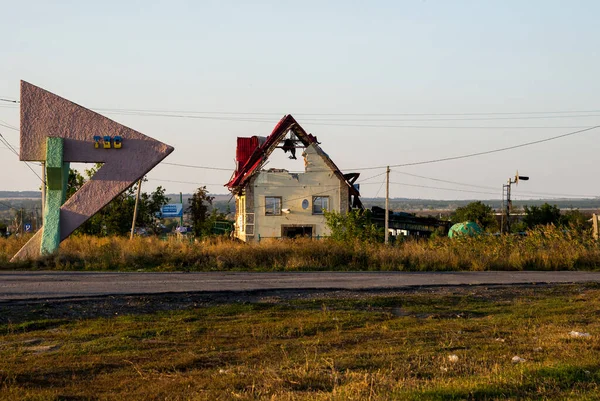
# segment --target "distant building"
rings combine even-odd
[[[321,148],[316,137],[306,132],[291,115],[287,115],[280,120],[269,137],[241,137],[237,138],[236,160],[237,166],[232,178],[226,185],[236,198],[236,213],[234,237],[247,242],[257,241],[261,238],[308,236],[313,237],[330,235],[323,213],[326,210],[345,213],[353,208],[362,208],[359,190],[354,184],[358,177],[359,173],[343,174],[335,164]],[[289,154],[290,159],[303,158],[304,173],[297,173],[275,168],[262,169],[270,156],[277,149]]]
[[[390,235],[394,237],[410,236],[423,237],[429,237],[435,232],[444,235],[448,232],[451,222],[438,219],[434,217],[427,217],[417,216],[413,214],[402,212],[397,212],[389,211],[388,227]],[[371,219],[374,224],[382,228],[385,228],[385,209],[374,205],[371,209]]]

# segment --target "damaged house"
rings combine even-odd
[[[235,197],[236,203],[235,237],[246,242],[258,241],[262,238],[273,238],[302,236],[317,237],[329,235],[324,215],[324,210],[346,212],[354,208],[362,208],[358,189],[354,184],[358,177],[359,173],[343,174],[325,152],[320,147],[316,137],[306,132],[291,115],[286,115],[280,120],[269,137],[237,137],[236,169],[231,179],[226,185]],[[276,151],[286,153],[290,159],[297,160],[300,172],[290,171],[283,169],[265,168],[269,158]]]

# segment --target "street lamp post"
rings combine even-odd
[[[512,207],[511,194],[511,184],[518,184],[520,180],[525,181],[529,180],[529,176],[524,176],[518,175],[518,170],[514,178],[515,179],[509,178],[507,184],[503,184],[502,212],[501,233],[507,232],[508,234],[510,231],[510,212]]]

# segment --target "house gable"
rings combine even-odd
[[[343,184],[348,187],[348,193],[355,198],[354,206],[362,208],[359,198],[360,194],[353,184],[358,177],[357,173],[346,175],[342,174],[340,170],[319,145],[316,137],[306,132],[294,118],[292,115],[285,115],[275,127],[271,134],[261,142],[258,137],[244,138],[243,142],[238,139],[238,148],[236,152],[238,165],[231,180],[225,185],[234,193],[238,193],[243,190],[249,179],[260,171],[274,150],[278,148],[292,152],[292,148],[286,149],[285,137],[291,132],[307,150],[310,146],[314,147],[315,152],[323,161],[329,170],[338,177]],[[306,172],[312,171],[308,165],[304,167]]]

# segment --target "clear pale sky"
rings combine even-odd
[[[537,140],[600,124],[600,1],[260,1],[79,1],[1,1],[0,35],[0,98],[18,99],[21,78],[89,108],[207,112],[193,115],[226,119],[181,118],[102,113],[112,119],[176,147],[166,162],[230,168],[231,172],[160,165],[147,175],[152,179],[206,183],[211,193],[222,193],[234,167],[236,136],[268,135],[281,116],[292,113],[306,130],[318,136],[323,148],[345,173],[355,168],[391,165],[473,153]],[[518,193],[542,192],[571,195],[600,195],[596,185],[600,129],[532,146],[475,158],[393,169],[391,197],[446,199],[499,199],[502,185],[517,170],[532,179],[513,190],[517,199],[542,197]],[[0,145],[0,190],[37,190],[40,181],[16,156]],[[0,123],[19,127],[19,108],[7,102],[0,102]],[[191,192],[199,185],[150,180],[147,191],[161,184],[170,192]],[[380,176],[362,184],[363,196],[384,195]],[[524,112],[586,111],[571,114],[459,115],[466,113],[520,113]],[[492,188],[488,189],[461,186],[404,175],[400,172]],[[279,153],[268,166],[301,169],[301,162],[293,166]],[[0,133],[18,147],[19,132],[0,126]],[[401,185],[397,183],[480,191],[485,193],[458,192]],[[361,171],[361,180],[382,173],[382,169]],[[398,128],[405,125],[447,128]],[[397,127],[367,127],[363,125],[391,125]],[[398,114],[429,114],[414,117]]]

